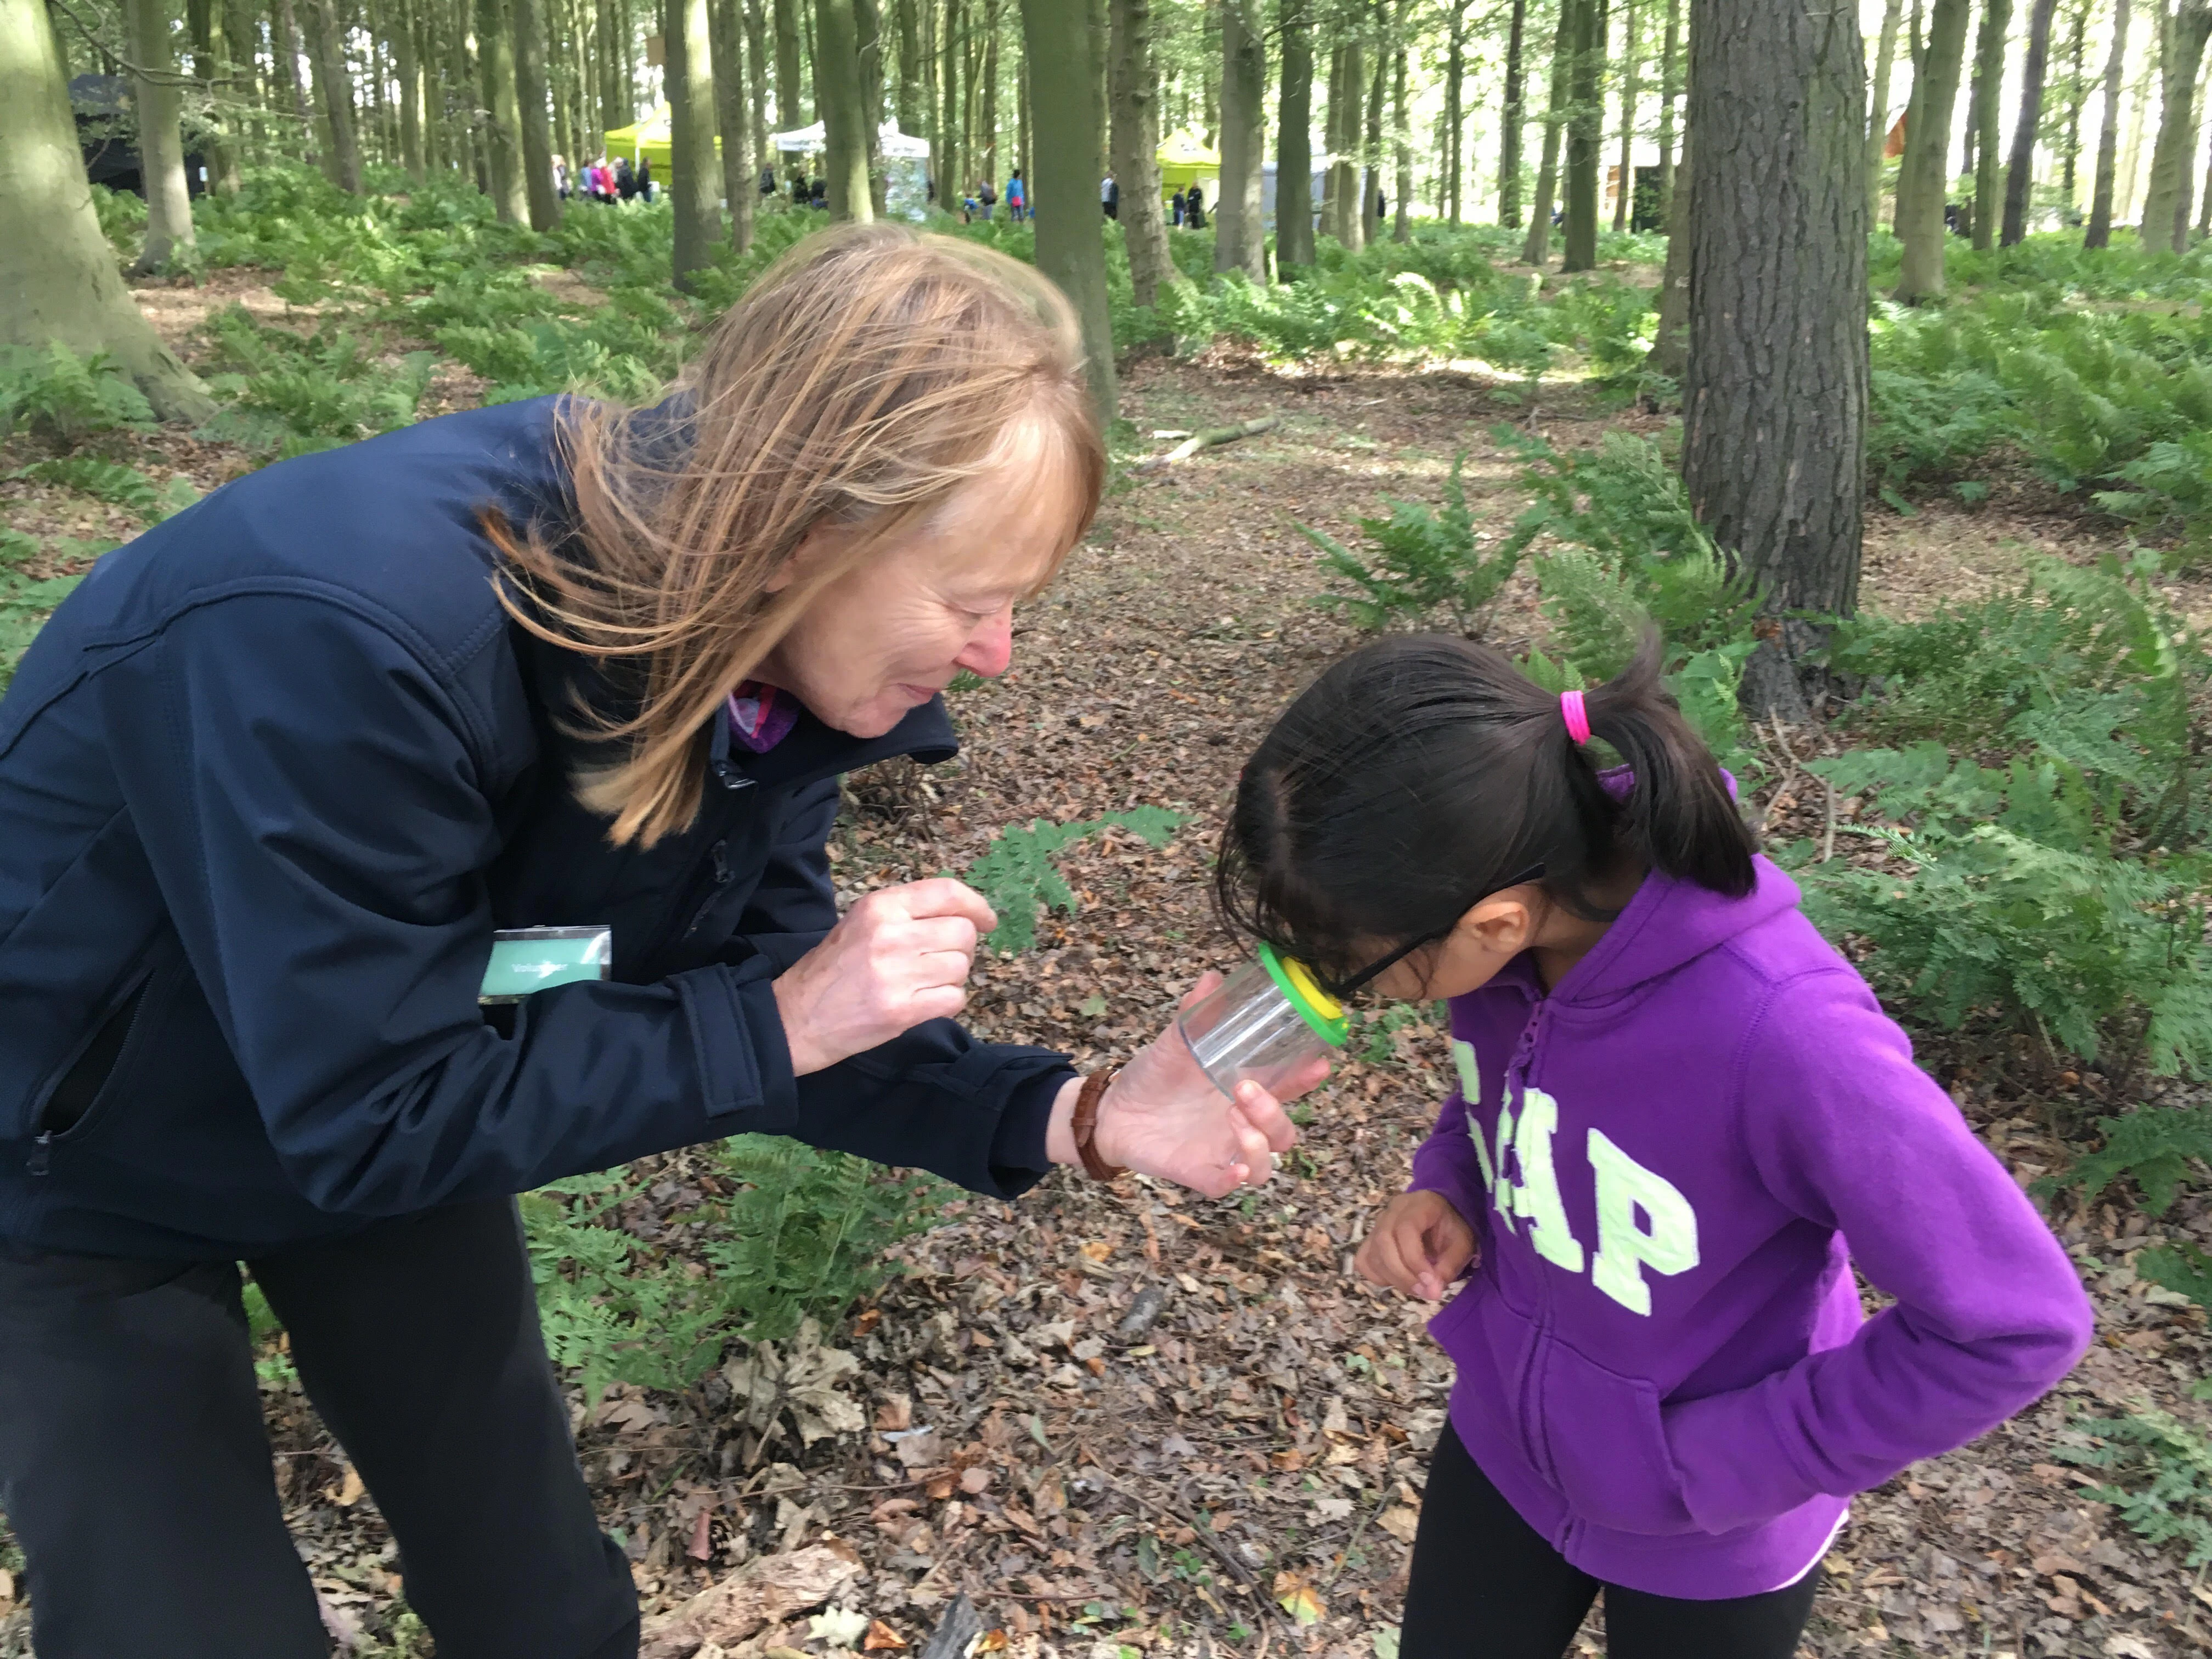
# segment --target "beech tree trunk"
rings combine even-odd
[[[223,60],[231,54],[218,48],[214,0],[186,0],[186,18],[193,47],[192,73],[210,104],[214,118],[204,127],[202,145],[210,191],[234,196],[240,187],[238,146],[234,136],[239,123],[227,108],[242,106],[244,100],[235,88],[219,84],[227,80]]]
[[[2162,49],[2161,75],[2162,107],[2144,202],[2140,236],[2145,252],[2185,252],[2197,125],[2197,76],[2209,37],[2212,37],[2212,0],[2183,0],[2172,14]]]
[[[1042,211],[1036,222],[1036,256],[1039,270],[1065,291],[1081,320],[1092,401],[1102,429],[1109,428],[1116,413],[1116,387],[1102,224],[1097,210],[1097,179],[1091,171],[1103,145],[1091,88],[1098,80],[1097,54],[1084,8],[1059,0],[1021,0],[1025,53],[1031,81],[1035,201]]]
[[[126,0],[125,12],[132,68],[131,77],[148,211],[143,246],[132,270],[142,274],[159,270],[177,251],[191,249],[195,242],[179,127],[180,97],[176,58],[169,40],[167,10],[163,0]]]
[[[487,150],[492,196],[497,217],[503,222],[526,223],[530,213],[519,138],[520,118],[511,46],[511,33],[507,0],[476,0],[477,59],[486,118],[482,131]],[[329,0],[304,0],[311,10],[329,3]]]
[[[1154,305],[1160,288],[1176,278],[1176,269],[1170,256],[1157,151],[1160,142],[1157,80],[1153,66],[1150,0],[1112,0],[1110,28],[1111,142],[1113,170],[1121,187],[1120,214],[1130,266],[1134,304],[1141,307]]]
[[[1394,94],[1393,137],[1396,163],[1395,216],[1391,240],[1401,244],[1411,241],[1411,202],[1414,187],[1410,127],[1408,85],[1409,66],[1407,48],[1401,44],[1396,51]],[[1407,0],[1401,0],[1401,40]]]
[[[870,222],[874,218],[868,168],[868,134],[865,82],[860,52],[854,0],[814,0],[816,57],[813,65],[815,96],[825,129],[826,204],[834,219]]]
[[[1680,0],[1668,0],[1662,51],[1660,88],[1661,102],[1658,132],[1657,207],[1662,224],[1671,223],[1676,163],[1675,150],[1675,103],[1677,86]]]
[[[803,110],[800,36],[797,9],[802,0],[772,0],[775,62],[776,120],[778,130],[791,131],[808,125],[810,118]]]
[[[1688,160],[1691,145],[1686,132],[1680,168],[1671,195],[1666,226],[1668,243],[1657,301],[1657,318],[1653,344],[1648,360],[1650,368],[1680,384],[1686,373],[1688,352],[1690,258],[1692,248],[1691,216],[1693,208],[1689,188]]]
[[[1625,31],[1619,178],[1613,228],[1617,233],[1626,231],[1632,220],[1633,191],[1633,146],[1638,98],[1639,44],[1637,0],[1623,0]]]
[[[966,30],[963,0],[948,0],[945,18],[940,88],[943,102],[939,143],[937,153],[939,204],[947,212],[957,215],[967,176],[967,158],[964,153],[965,106],[961,90]],[[1088,171],[1088,157],[1080,163]],[[1097,191],[1095,179],[1088,190]]]
[[[0,291],[9,297],[0,311],[0,342],[40,350],[58,343],[84,356],[104,352],[135,382],[162,419],[198,422],[211,418],[216,407],[198,381],[162,343],[135,305],[99,224],[79,147],[57,38],[40,0],[0,0]]]
[[[2033,0],[2027,54],[2023,64],[2021,101],[2008,161],[2000,245],[2009,247],[2024,240],[2031,190],[2034,145],[2042,109],[2049,42],[2056,0]]]
[[[2071,18],[2067,122],[2061,146],[2062,194],[2069,215],[2078,208],[2078,167],[2081,112],[2087,98],[2086,61],[2087,27],[2094,0],[2075,0]]]
[[[1866,161],[1870,222],[1878,213],[1884,157],[1889,127],[1888,106],[1898,36],[1902,17],[1902,0],[1887,0],[1878,40],[1869,110]]]
[[[1944,258],[1947,232],[1944,216],[1954,109],[1963,63],[1970,0],[1934,0],[1922,74],[1916,80],[1899,187],[1903,256],[1896,300],[1907,304],[1942,295],[1945,287]]]
[[[1744,698],[1753,712],[1804,715],[1806,659],[1820,642],[1820,630],[1790,614],[1848,615],[1855,610],[1860,574],[1869,378],[1864,157],[1865,62],[1856,9],[1821,0],[1694,0],[1692,42],[1690,349],[1684,392],[1683,476],[1698,519],[1758,585],[1776,629],[1745,669]]]
[[[1572,15],[1575,27],[1570,53],[1571,109],[1566,127],[1565,190],[1562,270],[1563,273],[1595,269],[1599,219],[1603,130],[1602,71],[1606,39],[1605,0],[1562,0],[1563,9]]]
[[[1240,270],[1256,283],[1265,283],[1263,165],[1266,74],[1264,21],[1254,0],[1223,0],[1220,15],[1223,48],[1221,158],[1216,226],[1215,270]],[[1124,180],[1120,197],[1126,213],[1130,190]]]
[[[1526,83],[1525,41],[1528,0],[1512,0],[1509,25],[1498,167],[1498,223],[1508,229],[1520,227],[1523,129],[1526,123]],[[1454,161],[1455,168],[1461,143],[1456,82],[1463,72],[1460,9],[1453,14],[1452,70],[1454,82],[1452,105]],[[1450,218],[1455,225],[1461,222],[1457,179],[1454,179]]]
[[[2085,234],[2085,247],[2094,249],[2108,246],[2113,217],[2125,46],[2130,21],[2130,0],[2114,0],[2113,34],[2103,78],[2104,102],[2094,170],[2092,210]]]
[[[361,161],[356,130],[352,82],[343,56],[331,0],[301,0],[319,106],[330,141],[325,161],[325,175],[341,190],[357,195],[361,188]]]
[[[671,199],[672,223],[672,276],[676,288],[690,292],[694,272],[711,264],[710,247],[720,236],[712,80],[714,72],[707,0],[666,0],[664,14],[665,87],[670,107],[671,150],[667,189]]]
[[[1280,23],[1281,70],[1277,145],[1276,243],[1278,274],[1287,281],[1294,271],[1313,265],[1316,257],[1311,182],[1310,124],[1313,66],[1309,0],[1284,0]]]
[[[1925,40],[1923,31],[1924,0],[1912,0],[1909,35],[1908,55],[1912,71],[1906,116],[1906,148],[1900,162],[1893,207],[1893,231],[1902,241],[1910,216],[1910,190],[1912,176],[1911,163],[1912,133],[1919,129],[1926,77]]]
[[[1569,54],[1575,26],[1574,0],[1561,0],[1555,30],[1545,121],[1545,131],[1529,227],[1522,252],[1522,263],[1541,268],[1549,258],[1553,214],[1556,198],[1558,167],[1569,84]]]
[[[1984,0],[1978,49],[1972,117],[1975,148],[1972,246],[1979,251],[1995,246],[2002,186],[2000,167],[2001,103],[2007,31],[2012,0]]]
[[[507,0],[513,17],[518,117],[518,135],[529,222],[539,233],[550,232],[560,221],[561,205],[552,172],[553,147],[549,126],[550,98],[548,77],[544,0]]]
[[[413,179],[421,179],[425,176],[426,162],[423,125],[423,81],[422,56],[418,50],[413,4],[408,0],[401,0],[399,22],[393,42],[399,84],[401,153],[403,165]]]
[[[720,147],[722,189],[732,222],[731,239],[733,250],[741,253],[751,246],[757,182],[750,142],[743,44],[744,32],[738,0],[709,0],[708,22],[714,111]]]
[[[899,76],[895,112],[901,131],[911,136],[921,136],[925,131],[926,82],[919,12],[926,0],[896,0],[898,42]]]
[[[602,132],[619,129],[630,122],[630,94],[624,84],[623,55],[617,33],[619,7],[605,0],[598,0],[597,13],[599,57],[599,94]]]

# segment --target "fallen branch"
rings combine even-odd
[[[1200,430],[1164,455],[1147,458],[1136,463],[1131,471],[1139,472],[1154,471],[1187,459],[1206,449],[1256,435],[1275,428],[1279,423],[1279,416],[1270,415],[1255,418],[1234,426]]]

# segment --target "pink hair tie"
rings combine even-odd
[[[1578,746],[1586,745],[1590,740],[1592,733],[1585,706],[1585,693],[1581,690],[1571,690],[1560,694],[1561,714],[1571,740]]]

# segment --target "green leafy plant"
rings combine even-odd
[[[1140,806],[1094,819],[1056,825],[1034,819],[1027,828],[1008,828],[969,866],[963,878],[990,902],[999,917],[998,929],[988,938],[994,952],[1014,955],[1034,944],[1039,913],[1048,908],[1072,914],[1077,899],[1054,860],[1074,842],[1115,829],[1127,829],[1153,848],[1164,847],[1186,817],[1183,814],[1156,806]]]
[[[75,455],[39,461],[19,470],[15,476],[75,489],[127,510],[148,523],[157,522],[195,503],[200,495],[188,480],[178,475],[159,487],[133,466],[88,456]]]
[[[1465,452],[1455,458],[1445,485],[1443,509],[1440,514],[1423,503],[1394,501],[1390,518],[1359,520],[1370,552],[1364,558],[1320,530],[1301,523],[1298,530],[1323,552],[1326,567],[1359,591],[1355,595],[1323,594],[1314,602],[1325,608],[1340,611],[1367,629],[1379,630],[1399,625],[1419,625],[1443,611],[1462,633],[1476,634],[1498,592],[1518,565],[1520,546],[1486,550],[1478,537],[1462,483]]]
[[[57,340],[41,350],[0,347],[0,438],[26,426],[67,450],[100,433],[149,426],[155,415],[143,396],[111,358],[101,352],[82,357]]]
[[[0,692],[5,691],[23,654],[50,614],[82,579],[82,573],[33,576],[22,568],[27,562],[43,556],[47,562],[62,563],[90,557],[96,550],[74,541],[47,547],[20,532],[0,527]]]
[[[2184,1547],[2185,1565],[2194,1570],[2212,1562],[2212,1439],[2165,1412],[2146,1407],[2122,1418],[2081,1417],[2075,1425],[2092,1437],[2087,1445],[2057,1444],[2051,1449],[2057,1459],[2100,1472],[2106,1483],[2084,1488],[2083,1496],[2112,1506],[2130,1528],[2153,1545],[2179,1544]]]
[[[2119,1116],[2100,1119],[2097,1127],[2105,1138],[2102,1147],[2081,1158],[2063,1175],[2047,1179],[2046,1186],[2076,1188],[2085,1203],[2093,1201],[2110,1186],[2124,1177],[2133,1179],[2143,1195],[2146,1208],[2154,1216],[2166,1211],[2188,1173],[2190,1162],[2212,1158],[2212,1105],[2177,1108],[2142,1108]]]

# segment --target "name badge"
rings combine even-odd
[[[572,982],[606,980],[611,967],[611,927],[599,925],[538,927],[495,932],[491,953],[480,992],[481,1005],[517,1004],[538,991]]]

